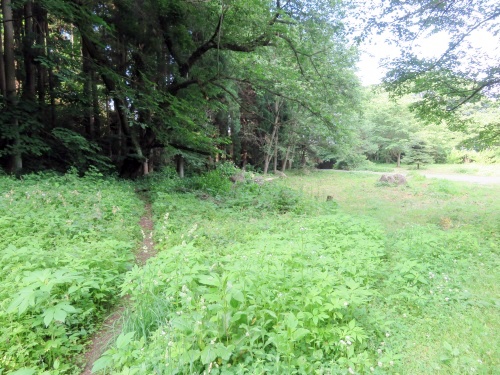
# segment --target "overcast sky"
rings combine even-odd
[[[373,37],[371,41],[362,45],[360,49],[361,53],[360,60],[357,65],[359,70],[358,75],[361,80],[362,84],[366,86],[380,83],[387,70],[383,66],[383,59],[393,59],[398,57],[400,53],[400,48],[387,42],[388,35],[378,35]],[[416,48],[420,56],[425,57],[432,57],[437,56],[445,51],[448,45],[449,37],[444,33],[440,33],[432,36],[421,42],[421,46]]]
[[[395,58],[399,56],[400,50],[397,46],[389,44],[386,40],[390,39],[390,35],[373,35],[371,40],[360,46],[361,53],[360,60],[357,66],[359,70],[358,74],[363,85],[371,85],[380,83],[387,70],[383,66],[383,60]],[[493,61],[500,59],[500,40],[484,30],[479,30],[469,36],[468,40],[477,50],[471,50],[471,53],[475,53],[479,50],[486,55]],[[437,57],[446,51],[449,41],[449,37],[446,32],[441,32],[430,36],[421,40],[414,45],[416,51],[419,56],[428,58]]]

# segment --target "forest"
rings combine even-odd
[[[5,172],[18,174],[49,169],[63,172],[73,167],[83,173],[91,166],[105,173],[117,173],[123,177],[138,177],[166,165],[175,165],[179,173],[199,173],[213,168],[218,161],[230,160],[240,167],[268,171],[316,165],[323,161],[341,168],[356,168],[367,160],[399,163],[402,155],[413,161],[415,153],[428,162],[443,162],[452,154],[453,160],[493,162],[499,156],[491,149],[498,145],[498,59],[489,65],[483,55],[462,57],[469,34],[481,27],[495,35],[498,31],[498,7],[492,2],[473,1],[468,6],[456,1],[443,8],[431,1],[423,2],[415,14],[396,1],[386,2],[378,9],[351,1],[201,1],[192,0],[104,1],[4,0],[2,4],[1,62],[0,164]],[[403,48],[401,60],[394,60],[384,82],[376,91],[362,86],[355,72],[361,43],[378,31],[392,29],[399,42],[415,39],[416,26],[430,35],[447,29],[450,36],[449,50],[427,62]],[[467,6],[478,8],[473,18],[465,12]],[[486,156],[470,156],[482,150],[488,150]],[[476,68],[460,69],[459,63]]]
[[[500,185],[500,4],[494,0],[0,0],[0,375],[179,374],[199,375],[470,374],[497,374],[500,367],[499,270]],[[384,79],[368,86],[358,68],[367,48],[381,42],[384,49],[396,48],[398,55],[381,61]]]

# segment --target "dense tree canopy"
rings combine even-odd
[[[92,164],[101,167],[116,165],[124,177],[147,173],[158,153],[182,160],[202,155],[213,158],[229,157],[244,164],[247,154],[253,154],[253,163],[265,162],[266,155],[288,148],[288,159],[293,160],[297,136],[278,133],[297,131],[298,127],[290,125],[290,119],[303,110],[313,117],[314,122],[324,124],[332,136],[342,128],[341,115],[350,112],[355,105],[358,83],[352,70],[357,52],[349,48],[343,23],[346,5],[324,0],[313,1],[214,0],[210,1],[161,0],[108,0],[102,1],[2,0],[2,61],[0,68],[2,103],[0,134],[0,156],[3,166],[14,172],[45,167],[67,168],[70,164],[83,169]]]

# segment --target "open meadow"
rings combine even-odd
[[[383,186],[376,182],[379,176],[369,173],[355,172],[322,171],[306,176],[296,176],[286,181],[286,185],[310,194],[320,201],[331,195],[341,211],[359,217],[368,217],[384,227],[387,255],[387,280],[382,292],[388,302],[400,299],[391,291],[410,292],[407,302],[402,300],[390,308],[400,329],[398,343],[401,362],[397,372],[405,374],[460,373],[496,373],[500,372],[499,329],[498,310],[500,306],[499,272],[500,224],[500,184],[483,185],[422,177],[422,175],[466,175],[498,177],[500,170],[497,165],[482,166],[472,165],[435,165],[422,171],[394,169],[398,173],[409,173],[408,186],[398,187]],[[403,271],[408,273],[395,285],[394,274]]]
[[[497,374],[500,368],[499,265],[500,204],[498,197],[499,187],[423,178],[412,170],[407,186],[381,186],[375,173],[326,171],[298,174],[259,185],[248,174],[246,181],[232,185],[227,178],[230,172],[223,169],[181,180],[168,171],[151,175],[135,184],[151,202],[155,224],[154,241],[158,255],[142,266],[130,266],[133,247],[138,245],[138,220],[142,207],[131,185],[95,177],[80,179],[72,176],[17,182],[2,197],[2,230],[10,234],[2,240],[2,338],[0,367],[5,373],[28,374],[78,374],[83,363],[78,355],[89,333],[103,313],[119,294],[129,299],[121,333],[94,365],[97,374]],[[53,335],[53,339],[33,345],[35,338],[47,339]],[[38,228],[33,237],[26,228]]]

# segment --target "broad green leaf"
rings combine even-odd
[[[215,349],[213,345],[207,345],[200,354],[201,362],[206,365],[214,361],[217,357],[217,355]]]
[[[293,313],[288,313],[286,316],[286,323],[287,327],[291,328],[292,330],[296,328],[298,324],[298,320],[297,319]]]
[[[106,355],[101,357],[96,361],[95,361],[91,371],[93,373],[95,373],[106,368],[111,366],[113,362],[112,357]]]
[[[244,297],[243,293],[239,290],[232,290],[231,295],[233,299],[239,302],[243,303],[244,301]]]
[[[234,349],[234,345],[230,345],[226,347],[226,346],[221,343],[217,343],[215,349],[216,355],[226,361],[228,361],[230,358],[232,354]]]
[[[305,336],[311,332],[307,329],[303,328],[299,328],[293,332],[292,337],[293,341],[297,341],[301,339]]]
[[[31,375],[35,374],[37,370],[32,368],[23,368],[16,371],[9,373],[12,375]]]
[[[60,308],[56,308],[53,316],[56,321],[62,322],[64,323],[67,316],[67,312],[64,310]]]
[[[192,331],[193,329],[193,324],[182,317],[176,317],[171,320],[171,323],[172,327],[177,329],[183,332]]]
[[[53,320],[55,311],[54,307],[50,307],[52,308],[47,309],[44,314],[44,320],[43,320],[46,327],[48,327]]]
[[[116,345],[118,349],[124,348],[126,346],[131,342],[135,334],[135,332],[133,331],[126,334],[123,334],[123,333],[119,335],[116,341]]]
[[[220,279],[218,277],[211,275],[202,275],[198,277],[198,279],[201,284],[218,287],[221,287]]]

